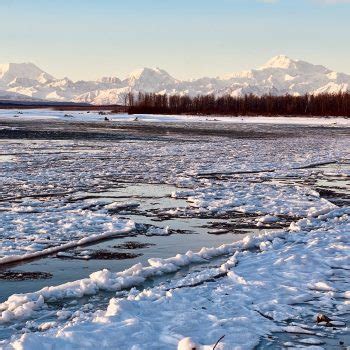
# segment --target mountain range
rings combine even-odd
[[[259,68],[226,75],[222,77],[211,78],[207,77],[189,80],[180,80],[173,77],[169,73],[159,68],[144,68],[134,71],[126,79],[120,79],[116,77],[104,77],[96,81],[73,81],[67,77],[58,79],[47,73],[32,63],[16,63],[0,64],[0,100],[18,100],[31,101],[35,100],[89,103],[100,105],[105,104],[123,104],[126,94],[131,91],[135,93],[142,92],[148,92],[187,95],[192,96],[206,94],[240,96],[251,93],[260,96],[264,94],[283,95],[288,94],[295,95],[346,92],[350,90],[350,75],[333,71],[321,65],[316,65],[300,60],[294,60],[284,55],[280,55],[273,58]]]

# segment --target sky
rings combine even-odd
[[[96,79],[102,76],[116,76],[123,78],[130,72],[143,66],[163,68],[176,78],[187,79],[205,76],[215,77],[238,71],[261,66],[273,56],[284,54],[290,57],[324,65],[336,71],[350,73],[350,0],[71,0],[0,0],[0,63],[17,62],[31,62],[58,78],[67,76],[73,79]]]

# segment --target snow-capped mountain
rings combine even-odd
[[[3,95],[13,99],[20,98],[39,99],[55,101],[61,101],[80,102],[98,104],[123,104],[128,92],[148,92],[187,95],[195,96],[201,94],[207,94],[240,96],[251,93],[258,95],[268,94],[281,95],[287,94],[298,95],[308,93],[312,94],[331,93],[350,91],[350,75],[334,72],[321,65],[316,65],[300,60],[294,60],[284,55],[280,55],[273,58],[259,68],[230,74],[222,77],[214,78],[205,77],[198,79],[183,81],[175,78],[162,69],[156,68],[142,68],[131,73],[127,78],[122,80],[114,76],[104,77],[97,81],[73,81],[68,78],[57,79],[31,63],[13,63],[0,65],[0,100]]]
[[[54,79],[53,77],[36,66],[32,63],[10,63],[6,64],[0,64],[0,84],[9,84],[13,83],[14,85],[18,80],[18,83],[26,84],[33,83],[31,84],[38,83],[44,84]]]

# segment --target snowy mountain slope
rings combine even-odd
[[[0,64],[0,84],[7,84],[12,83],[18,79],[18,83],[25,82],[36,82],[42,84],[44,84],[54,79],[54,77],[45,72],[32,63],[10,63],[6,64]]]
[[[60,101],[84,102],[96,104],[107,104],[124,103],[126,94],[131,91],[135,93],[142,92],[152,92],[162,94],[196,95],[207,94],[240,96],[251,93],[258,95],[268,94],[281,95],[287,94],[300,95],[307,93],[311,94],[344,92],[350,90],[350,75],[332,71],[321,65],[316,65],[300,60],[294,60],[284,55],[280,55],[273,58],[259,68],[230,74],[222,77],[214,78],[207,77],[186,81],[178,80],[160,68],[142,68],[131,73],[126,79],[122,80],[116,77],[104,77],[97,81],[73,81],[68,78],[58,79],[43,71],[32,63],[8,64],[0,65],[0,89],[10,93],[23,95],[33,98]]]
[[[21,94],[14,92],[4,90],[0,89],[0,101],[4,102],[5,101],[39,101],[38,99],[32,98],[26,95]]]
[[[128,78],[124,81],[131,89],[135,90],[146,91],[150,92],[163,90],[166,89],[171,89],[174,85],[178,84],[179,81],[172,77],[165,71],[158,68],[142,68],[131,73]]]
[[[81,103],[93,103],[97,105],[120,104],[125,104],[125,99],[126,95],[130,92],[130,88],[126,86],[126,87],[107,89],[97,90],[85,93],[78,96],[74,98],[74,102]]]

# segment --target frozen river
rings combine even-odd
[[[230,350],[234,344],[243,348],[284,346],[346,346],[348,339],[350,285],[348,275],[349,266],[350,128],[347,119],[281,120],[274,124],[271,120],[219,119],[151,116],[134,121],[130,117],[114,115],[107,123],[98,114],[43,111],[24,111],[15,118],[12,111],[1,111],[0,117],[0,297],[0,348],[11,349],[20,344],[27,349],[79,347],[92,328],[96,336],[85,343],[84,347],[136,349],[165,348],[174,349],[183,341],[212,349],[216,341],[224,335],[218,346]],[[318,314],[326,314],[333,324],[320,324],[313,319]],[[127,341],[132,333],[134,344]],[[119,342],[115,343],[114,334],[118,334]]]

